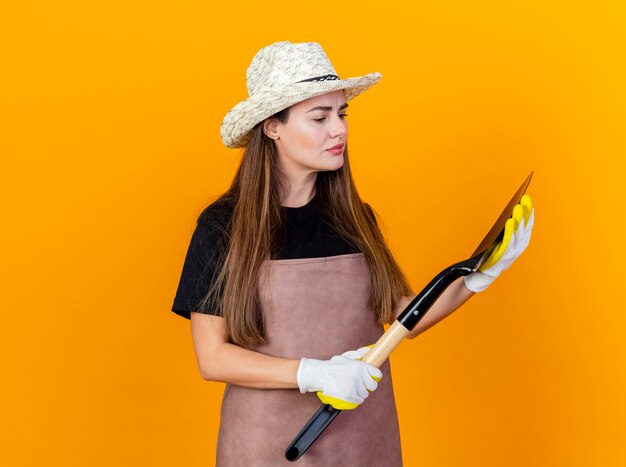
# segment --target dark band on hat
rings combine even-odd
[[[332,74],[328,74],[330,75],[325,75],[307,79],[299,81],[297,82],[302,82],[321,81],[336,80],[340,80],[339,76]]]

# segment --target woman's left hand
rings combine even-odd
[[[486,261],[484,261],[477,271],[465,277],[465,284],[470,291],[477,292],[484,291],[492,282],[518,258],[527,247],[529,243],[534,222],[534,210],[531,199],[529,195],[524,195],[521,199],[520,203],[514,207],[512,217],[506,221],[503,240],[496,246]]]

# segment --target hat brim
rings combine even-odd
[[[339,80],[315,81],[296,83],[280,87],[279,89],[268,89],[248,98],[234,106],[225,116],[220,127],[220,132],[223,144],[227,147],[232,148],[245,147],[250,137],[250,132],[256,124],[282,110],[306,99],[337,90],[344,90],[345,100],[349,101],[375,84],[381,79],[382,73],[374,72],[360,77],[356,77]]]

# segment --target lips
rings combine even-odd
[[[344,145],[343,144],[339,144],[335,146],[328,149],[329,150],[334,150],[343,149]]]

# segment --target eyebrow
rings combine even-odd
[[[306,113],[311,112],[317,110],[329,111],[333,109],[332,108],[331,106],[317,106],[319,107],[315,107],[307,111]],[[339,110],[341,110],[348,107],[348,104],[346,103],[339,107]]]

